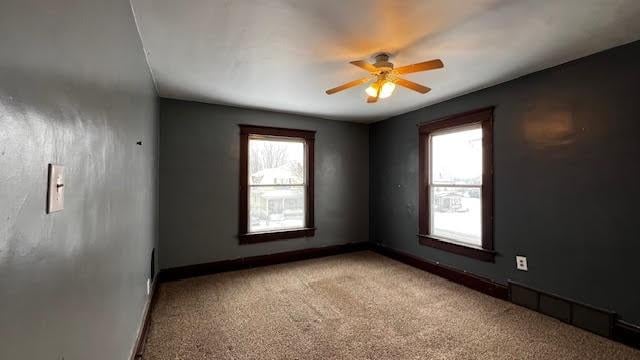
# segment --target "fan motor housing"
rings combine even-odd
[[[375,56],[376,61],[373,65],[377,68],[382,72],[388,72],[392,70],[393,70],[393,63],[389,62],[389,55],[385,53],[382,53]]]

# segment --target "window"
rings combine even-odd
[[[421,244],[486,261],[493,261],[495,253],[493,249],[493,191],[492,134],[493,108],[470,112],[419,125],[420,143],[419,240]]]
[[[289,129],[241,125],[240,152],[240,197],[239,236],[241,243],[252,243],[310,236],[314,236],[313,191],[313,182],[314,144],[315,132]]]

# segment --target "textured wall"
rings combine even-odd
[[[160,232],[161,242],[160,257],[161,267],[165,268],[314,247],[364,241],[368,241],[369,187],[368,127],[364,125],[269,112],[175,100],[161,99],[160,150]],[[237,237],[238,229],[239,124],[248,124],[316,130],[315,153],[315,210],[316,236],[312,238],[293,239],[252,245],[239,245]]]
[[[157,220],[157,100],[133,20],[129,1],[73,0],[3,0],[0,6],[0,359],[27,359],[127,359],[132,349],[146,301],[146,283],[151,249],[155,246]],[[47,166],[51,161],[66,166],[65,211],[45,215]],[[144,146],[135,145],[140,139]]]
[[[640,41],[486,89],[377,123],[372,128],[371,149],[372,239],[386,246],[414,254],[420,257],[489,277],[501,283],[511,279],[564,296],[619,312],[624,319],[640,324],[640,289],[637,285],[637,259],[640,249],[637,233],[640,213],[640,167],[637,162],[640,157],[640,103],[638,99]],[[416,124],[485,106],[496,106],[494,132],[495,198],[495,247],[499,254],[494,265],[419,245],[416,238],[417,224],[418,135]],[[515,269],[515,254],[527,255],[530,271],[521,273]]]

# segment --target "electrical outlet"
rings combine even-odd
[[[517,269],[520,270],[524,271],[528,271],[527,258],[524,256],[516,256],[516,261]]]
[[[146,284],[146,291],[147,295],[150,295],[151,285],[151,279],[148,278]]]

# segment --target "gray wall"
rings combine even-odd
[[[133,19],[128,0],[57,0],[3,0],[0,5],[0,359],[127,359],[134,344],[146,299],[146,283],[150,253],[156,240],[157,100]],[[47,164],[52,162],[66,166],[66,195],[64,212],[45,215]],[[135,145],[138,140],[145,142],[142,147]]]
[[[308,117],[175,100],[161,99],[160,150],[160,233],[161,239],[160,260],[162,269],[186,265],[314,247],[318,247],[355,242],[368,241],[369,190],[368,126]],[[316,236],[312,238],[293,239],[252,245],[238,245],[239,124],[248,124],[316,130],[315,155],[315,210]]]
[[[372,239],[383,245],[487,277],[501,283],[511,279],[554,293],[618,312],[626,320],[640,324],[640,290],[638,286],[640,243],[638,236],[640,208],[640,140],[640,106],[638,87],[640,83],[640,42],[636,42],[432,106],[377,123],[372,127],[371,148],[372,166],[371,193]],[[494,265],[419,245],[416,238],[417,224],[418,135],[416,124],[485,106],[496,106],[494,138],[495,192],[495,247],[499,254]],[[515,254],[527,255],[530,271],[521,273],[515,269]]]

